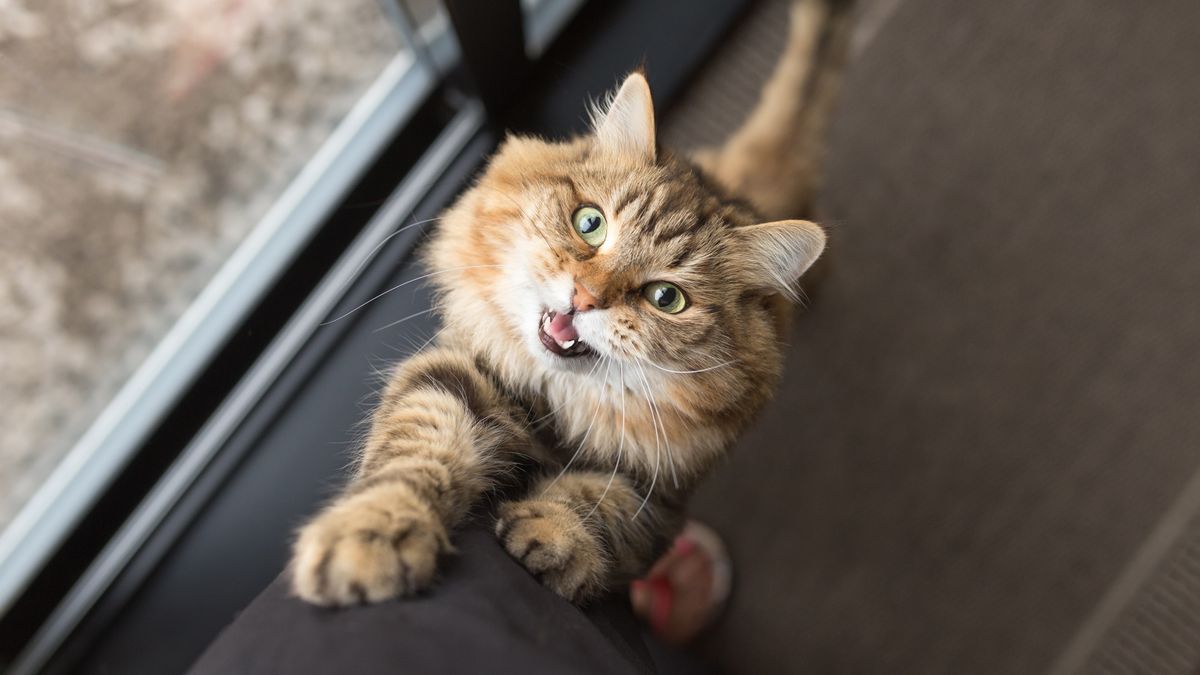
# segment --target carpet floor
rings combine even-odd
[[[879,0],[861,6],[855,48],[831,134],[819,215],[830,231],[832,272],[794,328],[789,369],[781,393],[729,462],[704,487],[694,510],[724,534],[738,563],[735,599],[705,651],[735,673],[1195,673],[1200,666],[1196,637],[1200,604],[1200,486],[1193,481],[1200,462],[1200,260],[1195,242],[1200,221],[1200,90],[1193,68],[1200,60],[1200,4],[1184,0],[1162,2]],[[783,36],[786,1],[757,4],[666,126],[665,138],[679,146],[713,141],[730,128],[771,66]]]

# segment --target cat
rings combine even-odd
[[[643,574],[683,525],[686,498],[767,402],[781,375],[782,344],[799,277],[820,257],[827,239],[820,225],[793,218],[810,201],[815,175],[811,154],[801,147],[822,121],[812,112],[829,98],[813,68],[828,10],[825,3],[809,0],[794,4],[788,45],[755,111],[722,148],[699,153],[692,161],[659,149],[650,89],[642,72],[632,72],[593,117],[592,133],[559,142],[510,135],[499,147],[481,177],[446,212],[422,254],[436,281],[436,305],[445,326],[434,344],[399,365],[382,392],[356,472],[343,492],[298,531],[290,567],[293,593],[315,605],[342,606],[412,595],[433,583],[439,556],[453,552],[451,531],[487,496],[499,495],[494,531],[507,552],[558,595],[580,604]]]

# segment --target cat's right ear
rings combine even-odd
[[[794,298],[796,283],[804,272],[816,261],[825,248],[826,236],[823,229],[817,224],[802,220],[784,220],[737,228],[733,231],[742,243],[744,255],[742,263],[752,282],[761,288],[772,290]]]
[[[636,155],[652,161],[656,158],[656,140],[655,123],[652,99],[648,83],[642,73],[634,72],[627,77],[604,111],[593,116],[594,132],[600,146],[617,153]]]

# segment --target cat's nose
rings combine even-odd
[[[572,298],[572,306],[576,312],[583,312],[592,310],[602,308],[600,301],[580,282],[576,280],[574,292]]]

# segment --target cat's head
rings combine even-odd
[[[610,102],[594,115],[594,132],[563,143],[511,136],[502,146],[477,184],[447,216],[432,245],[431,263],[442,272],[436,281],[446,296],[447,322],[473,334],[480,347],[501,358],[516,359],[544,374],[569,373],[598,379],[611,367],[657,375],[723,368],[746,377],[772,375],[778,370],[779,308],[793,293],[797,279],[819,256],[826,241],[820,226],[801,220],[761,222],[749,206],[726,195],[688,163],[658,151],[650,91],[644,76],[635,73],[626,79]]]

